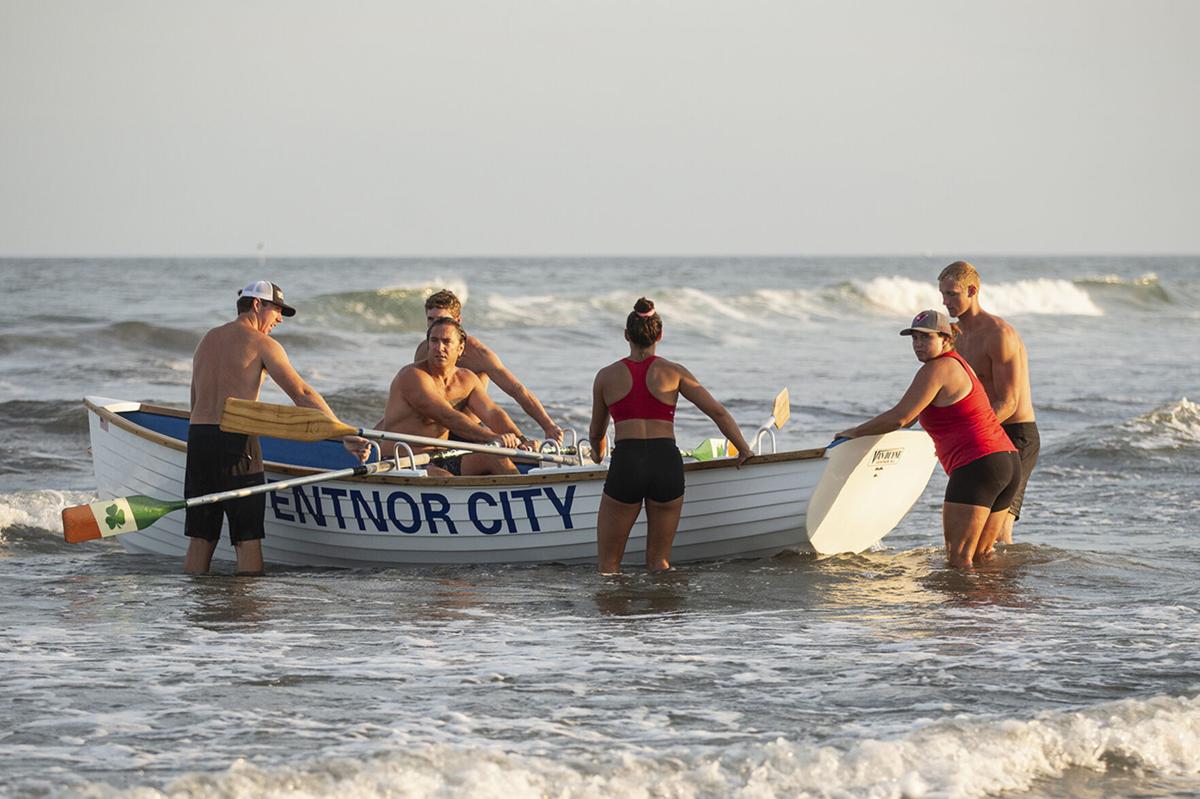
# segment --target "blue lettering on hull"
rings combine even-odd
[[[388,492],[319,486],[295,486],[291,490],[268,493],[270,509],[276,520],[324,529],[365,532],[437,535],[460,535],[459,527],[486,535],[542,532],[544,524],[555,530],[559,521],[564,529],[574,529],[572,514],[576,485],[568,485],[556,490],[553,486],[531,487],[496,491],[476,490],[468,496],[465,505],[455,509],[448,496],[439,492],[394,490]]]

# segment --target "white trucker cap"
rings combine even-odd
[[[238,297],[253,297],[272,302],[282,308],[282,316],[289,317],[296,315],[296,309],[285,303],[282,289],[276,284],[265,280],[251,283],[238,292]]]

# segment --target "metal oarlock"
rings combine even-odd
[[[543,440],[538,449],[539,453],[569,456],[574,455],[577,461],[576,465],[584,465],[583,454],[580,446],[577,432],[573,428],[569,428],[564,431],[564,439],[569,438],[569,443],[562,445],[551,439]],[[558,467],[569,464],[557,463]]]
[[[415,462],[415,455],[410,445],[405,441],[396,442],[391,460],[391,467],[385,471],[395,474],[423,477],[427,475],[427,470],[417,468]],[[373,439],[368,439],[368,446],[373,449],[376,462],[382,463],[383,459],[379,442]],[[409,466],[405,467],[401,462],[401,446],[407,454]],[[367,462],[371,463],[371,456],[368,456]]]
[[[757,454],[763,454],[761,446],[763,437],[769,434],[771,445],[771,454],[775,454],[777,450],[774,429],[772,425],[767,425],[757,429],[752,445],[753,452]]]
[[[402,474],[423,477],[428,475],[427,470],[423,469],[418,469],[415,462],[415,455],[410,445],[405,441],[396,442],[396,446],[393,451],[393,458],[394,471],[398,474]],[[409,464],[409,468],[404,468],[401,463],[400,456],[400,447],[403,447],[407,454]]]

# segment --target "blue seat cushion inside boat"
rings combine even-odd
[[[262,436],[260,440],[264,461],[320,469],[340,469],[358,465],[358,461],[346,451],[339,441],[301,442]],[[136,425],[180,441],[187,441],[188,419],[140,411],[132,411],[118,414]],[[523,472],[538,464],[519,463],[518,468]]]
[[[340,469],[357,465],[357,460],[346,451],[339,441],[301,442],[262,436],[260,440],[264,461],[321,469]],[[134,424],[180,441],[187,441],[188,420],[180,418],[141,411],[134,411],[119,414]]]

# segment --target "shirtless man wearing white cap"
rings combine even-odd
[[[296,373],[282,346],[268,335],[285,317],[295,316],[296,310],[285,302],[281,287],[268,281],[254,281],[238,292],[237,318],[205,333],[194,354],[185,487],[185,497],[262,484],[265,480],[258,437],[220,431],[219,425],[226,398],[257,400],[266,373],[297,405],[317,409],[336,419],[325,400]],[[187,509],[184,534],[190,538],[184,565],[185,573],[207,573],[221,530],[223,515],[228,518],[230,535],[237,557],[237,575],[261,574],[263,567],[261,542],[264,536],[265,494]],[[369,451],[366,440],[349,436],[343,442],[348,451],[364,461]]]

